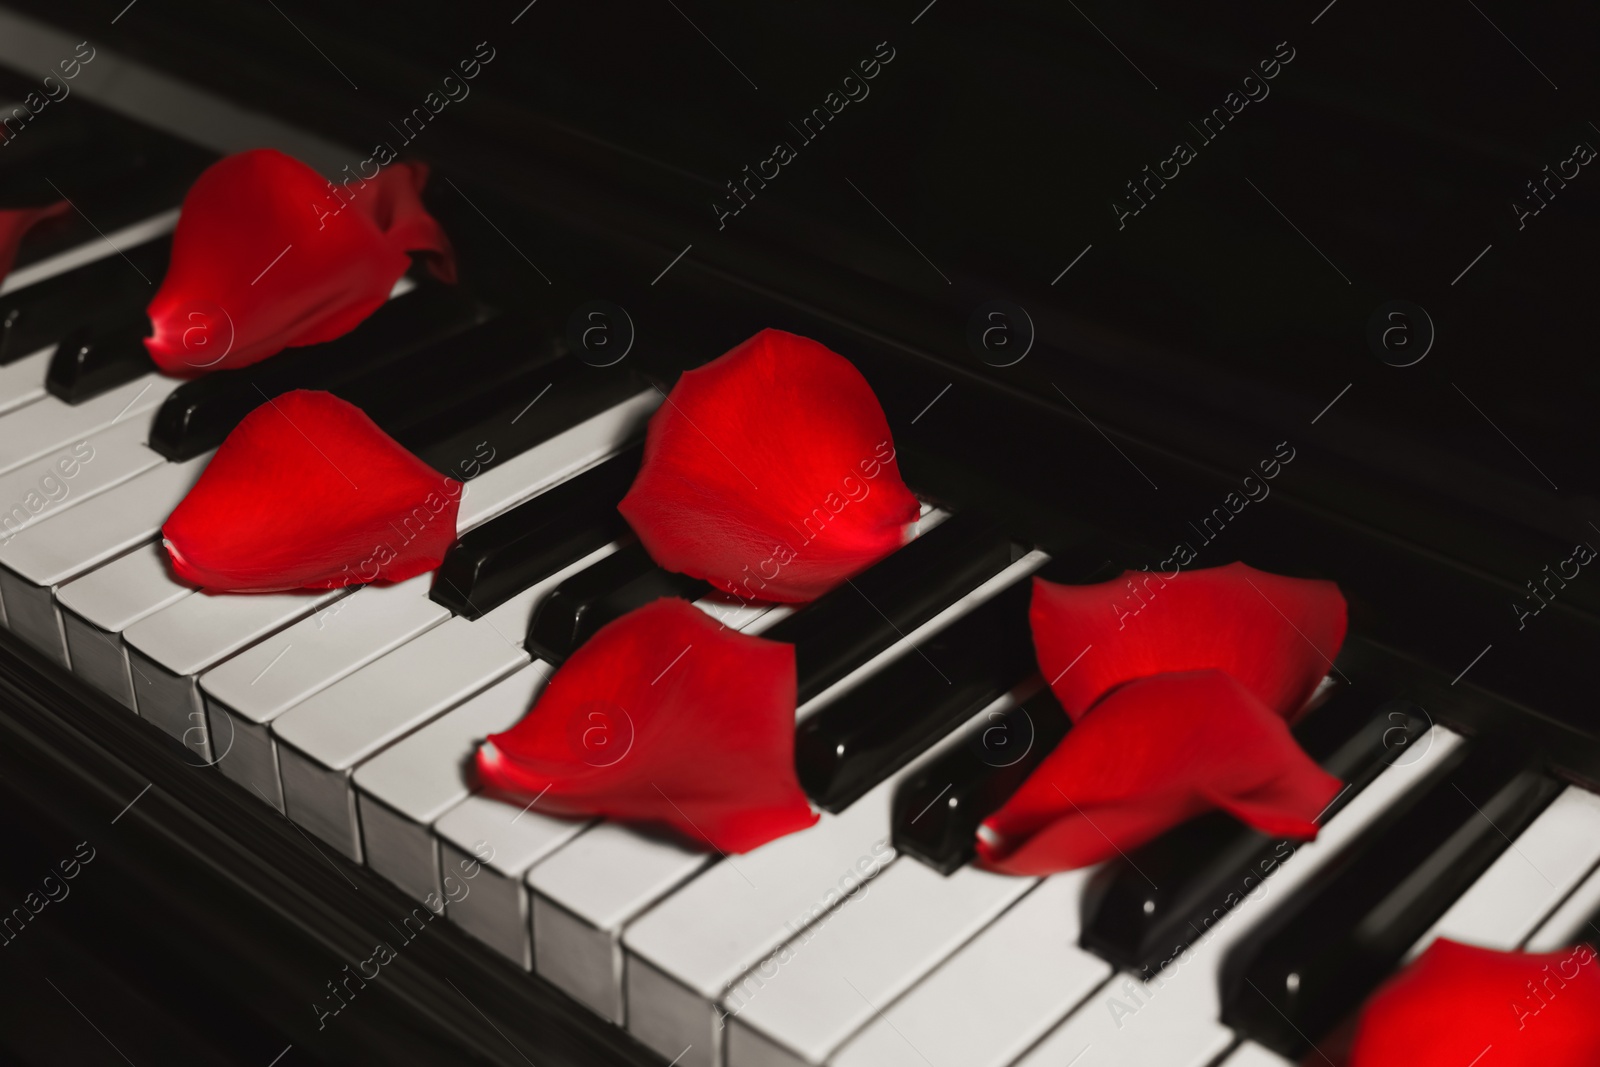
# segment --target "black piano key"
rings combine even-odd
[[[1356,1009],[1401,960],[1406,952],[1560,792],[1562,784],[1538,771],[1509,737],[1483,737],[1469,744],[1465,755],[1455,754],[1439,774],[1392,806],[1371,829],[1333,858],[1320,878],[1277,906],[1225,959],[1222,973],[1223,1021],[1247,1037],[1296,1060]]]
[[[901,784],[895,793],[891,818],[894,847],[947,875],[971,861],[975,851],[975,836],[981,822],[1001,806],[1066,735],[1071,725],[1069,717],[1045,685],[1012,709],[972,728],[963,740]],[[999,688],[970,706],[973,713],[1008,690]]]
[[[165,236],[124,250],[124,255],[113,254],[46,279],[0,297],[0,365],[9,364],[58,342],[80,328],[103,322],[123,322],[143,313],[165,272],[172,243]]]
[[[976,832],[983,819],[1001,806],[1063,738],[1071,724],[1063,708],[1046,687],[1014,709],[974,729],[963,743],[940,755],[900,784],[893,801],[892,830],[895,847],[947,875],[972,860]],[[1035,575],[1059,583],[1098,583],[1121,574],[1116,548],[1091,540],[1058,554]],[[1015,598],[1015,605],[1003,614],[1007,630],[1002,642],[1009,648],[1026,650],[1029,658],[1028,670],[1009,679],[996,663],[987,683],[992,702],[1037,670],[1027,615],[1033,582],[1025,581],[1000,595]]]
[[[479,392],[447,408],[399,425],[389,432],[435,468],[458,478],[472,477],[630,399],[651,386],[633,369],[623,364],[602,368],[590,366],[574,355],[563,354],[561,345],[548,342],[545,354],[533,355],[526,346],[505,351],[515,374],[508,378],[485,374]],[[644,433],[643,419],[636,428],[639,437]]]
[[[47,369],[46,388],[53,395],[71,404],[82,402],[157,369],[144,344],[144,339],[152,335],[150,320],[140,310],[128,318],[79,328],[66,335],[57,346]]]
[[[408,375],[391,372],[405,357],[486,319],[489,312],[456,288],[424,284],[416,291],[388,302],[351,333],[325,344],[289,349],[248,367],[213,372],[176,388],[158,409],[151,429],[150,446],[169,460],[182,461],[217,447],[245,415],[270,399],[293,389],[326,389],[343,396],[359,382],[370,394],[415,395],[420,406],[426,402],[425,394],[415,393]]]
[[[559,584],[536,608],[525,646],[532,655],[558,665],[601,627],[632,610],[661,597],[678,597],[692,601],[709,594],[711,587],[706,582],[657,567],[642,545],[634,542]]]
[[[1586,942],[1592,946],[1600,945],[1600,907],[1596,907],[1585,916],[1575,930],[1571,934],[1571,943]],[[1545,938],[1547,931],[1542,928],[1536,932],[1538,937]],[[1583,892],[1582,887],[1576,892]]]
[[[802,705],[1020,557],[1022,553],[993,520],[975,511],[956,514],[769,629],[763,636],[795,645],[798,699]]]
[[[447,333],[428,344],[402,353],[374,369],[333,384],[330,391],[360,408],[389,434],[415,452],[445,439],[453,433],[485,421],[503,400],[500,391],[531,367],[557,360],[548,332],[538,322],[512,315],[499,315]]]
[[[1272,837],[1250,828],[1224,812],[1211,812],[1189,821],[1125,855],[1108,861],[1094,877],[1085,893],[1082,945],[1118,966],[1150,978],[1188,946],[1196,934],[1237,905],[1298,848],[1300,843]],[[1322,815],[1325,822],[1397,759],[1405,755],[1428,728],[1429,720],[1421,708],[1407,701],[1392,701],[1372,712],[1361,706],[1363,695],[1356,689],[1344,689],[1296,725],[1294,732],[1305,752],[1348,786]]]
[[[840,812],[1037,669],[1026,620],[1029,582],[1021,582],[976,608],[825,705],[804,719],[796,730],[795,761],[800,784],[819,807],[834,813]]]
[[[429,597],[456,614],[469,619],[477,619],[530,585],[626,533],[627,527],[616,507],[636,477],[643,447],[635,445],[589,470],[557,485],[464,535],[449,549],[434,578]]]

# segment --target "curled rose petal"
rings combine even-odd
[[[1156,572],[1130,571],[1110,582],[1076,587],[1035,579],[1030,619],[1040,669],[1061,704],[1077,721],[1102,697],[1123,682],[1163,672],[1220,669],[1232,675],[1266,705],[1292,721],[1329,670],[1346,634],[1346,604],[1335,583],[1280,576],[1235,563],[1221,567],[1182,572],[1168,579]]]
[[[419,199],[429,171],[420,164],[391,163],[374,177],[332,186],[307,165],[276,151],[261,149],[226,157],[204,171],[186,195],[174,236],[170,267],[148,311],[155,333],[145,341],[151,356],[165,372],[185,376],[250,365],[287,348],[329,341],[351,331],[385,302],[392,287],[410,266],[409,251],[424,252],[435,275],[454,281],[453,251],[443,231]]]
[[[767,328],[701,368],[685,372],[650,422],[641,471],[619,509],[661,566],[702,579],[743,599],[794,602],[810,601],[900,546],[920,507],[900,477],[886,417],[866,380],[847,360],[813,340]]]
[[[19,248],[28,231],[42,221],[63,215],[71,209],[65,200],[42,207],[0,210],[0,280],[4,279],[14,265]]]
[[[814,823],[817,819],[799,785],[793,762],[796,687],[793,646],[727,630],[687,601],[667,597],[641,607],[602,628],[560,667],[531,710],[513,729],[490,737],[478,751],[477,770],[488,788],[537,800],[539,809],[562,815],[593,815],[669,828],[726,852],[743,852]]]
[[[1546,954],[1497,951],[1440,939],[1371,996],[1361,1014],[1348,1063],[1350,1067],[1461,1067],[1481,1060],[1486,1067],[1589,1067],[1600,1062],[1600,969],[1594,949],[1586,944]]]
[[[1216,670],[1161,674],[1130,682],[1113,691],[1076,725],[1007,802],[981,825],[978,858],[989,869],[1020,875],[1041,875],[1088,865],[1137,846],[1199,813],[1220,807],[1263,832],[1302,839],[1316,836],[1315,819],[1342,787],[1339,780],[1321,770],[1297,745],[1283,719],[1228,674]]]
[[[210,591],[272,591],[332,588],[375,581],[397,582],[437,567],[454,538],[462,484],[437,473],[387,435],[358,408],[326,392],[297,390],[268,401],[246,416],[225,441],[162,528],[166,546],[177,575]]]

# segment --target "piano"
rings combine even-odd
[[[1397,8],[1353,0],[1284,5],[874,3],[590,5],[513,1],[460,8],[9,0],[0,9],[0,207],[71,200],[73,211],[29,236],[0,298],[0,819],[5,831],[1,1045],[14,1062],[618,1064],[687,1067],[1243,1067],[1334,1062],[1362,1000],[1435,937],[1550,951],[1600,933],[1600,727],[1590,670],[1600,637],[1591,270],[1595,231],[1592,9]],[[1019,622],[1030,574],[1083,583],[1172,567],[1179,557],[1336,580],[1350,602],[1351,635],[1296,735],[1346,783],[1313,843],[1279,842],[1212,813],[1099,867],[1031,880],[974,868],[974,831],[1065,733]],[[766,326],[812,336],[852,359],[884,402],[907,481],[925,505],[914,539],[846,587],[800,609],[731,603],[650,564],[617,515],[647,418],[677,376]],[[743,856],[723,857],[605,821],[561,820],[484,795],[469,770],[477,742],[517,721],[551,669],[606,620],[659,595],[685,596],[737,628],[797,645],[797,768],[820,822]],[[460,253],[458,287],[413,271],[369,320],[343,339],[184,383],[156,372],[126,329],[154,292],[184,189],[221,154],[276,146],[347,183],[386,146],[434,168],[425,198]],[[438,572],[389,587],[229,598],[195,592],[163,567],[157,530],[222,438],[265,394],[330,388],[436,467],[466,481],[457,542]]]

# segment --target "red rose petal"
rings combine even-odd
[[[815,341],[768,328],[703,367],[685,373],[650,422],[642,468],[619,509],[660,566],[703,579],[741,598],[788,602],[812,600],[904,543],[906,525],[917,518],[920,506],[901,480],[887,421],[869,385],[851,363]]]
[[[1339,780],[1325,773],[1297,746],[1284,720],[1231,676],[1216,670],[1159,674],[1118,687],[1077,724],[1012,797],[982,824],[978,845],[979,860],[990,869],[1020,875],[1040,875],[1092,864],[1137,846],[1197,814],[1219,806],[1254,827],[1278,835],[1312,839],[1316,833],[1315,819],[1342,787]]]
[[[331,588],[377,580],[397,582],[437,567],[455,537],[461,484],[436,472],[388,436],[358,408],[326,392],[299,390],[281,395],[251,412],[227,437],[194,486],[162,527],[165,542],[177,575],[206,589],[221,591],[272,591]]]
[[[1493,951],[1440,938],[1399,974],[1380,987],[1363,1009],[1350,1055],[1349,1067],[1463,1067],[1481,1060],[1484,1067],[1590,1067],[1600,1063],[1600,964],[1588,944],[1547,954]]]
[[[1164,672],[1220,669],[1232,675],[1265,704],[1291,720],[1301,710],[1339,653],[1346,631],[1346,604],[1335,583],[1278,576],[1236,562],[1222,567],[1183,572],[1168,580],[1153,572],[1130,571],[1110,582],[1085,586],[1061,585],[1035,578],[1030,618],[1040,670],[1062,705],[1076,721],[1105,694],[1126,681]]]
[[[276,151],[261,149],[226,157],[205,170],[186,195],[175,233],[170,267],[149,309],[155,335],[145,341],[152,358],[166,372],[184,375],[250,365],[289,347],[325,342],[351,331],[384,303],[394,284],[410,266],[409,251],[425,252],[434,273],[448,282],[454,280],[453,252],[445,235],[420,202],[428,168],[417,164],[392,163],[370,180],[333,188],[310,167]]]
[[[0,210],[0,280],[4,279],[13,266],[21,243],[28,231],[37,224],[47,219],[60,216],[71,210],[67,201],[61,201],[44,207]]]
[[[793,646],[727,630],[687,601],[665,597],[632,612],[602,628],[561,666],[526,717],[510,731],[491,736],[478,752],[477,766],[484,783],[495,790],[538,799],[539,809],[562,815],[595,815],[667,827],[726,852],[743,852],[814,823],[817,819],[799,786],[793,762],[796,687]]]

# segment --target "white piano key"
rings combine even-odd
[[[156,537],[162,524],[194,483],[210,454],[181,463],[163,463],[74,507],[69,519],[32,526],[0,545],[0,585],[6,597],[50,600],[52,589]]]
[[[365,863],[419,901],[443,897],[437,848],[431,823],[471,793],[473,782],[472,763],[478,744],[490,734],[510,729],[525,715],[548,680],[551,666],[535,660],[357,767],[353,774]]]
[[[838,1047],[1036,884],[1035,880],[987,872],[969,865],[947,877],[914,860],[901,859],[742,977],[724,999],[728,1067],[820,1067]]]
[[[532,867],[525,878],[530,895],[535,967],[538,974],[592,1010],[620,1025],[625,1022],[623,991],[624,963],[621,942],[623,926],[637,915],[642,901],[655,901],[688,880],[715,858],[714,854],[662,838],[649,837],[614,823],[599,823]]]
[[[528,869],[595,824],[595,820],[558,818],[531,810],[530,806],[477,793],[462,800],[437,820],[433,828],[438,841],[442,877],[469,883],[466,895],[452,895],[450,886],[445,885],[446,913],[452,922],[526,970],[532,967],[531,917],[524,877]],[[482,861],[475,876],[471,873],[473,861]]]
[[[0,295],[7,294],[50,277],[106,257],[171,232],[174,228],[180,213],[178,208],[173,208],[37,262],[13,271],[0,282]]]
[[[133,672],[135,699],[140,715],[196,751],[203,760],[212,761],[225,754],[231,739],[220,736],[214,749],[199,692],[197,676],[209,667],[348,593],[343,589],[251,594],[202,592],[184,598],[128,627],[123,634]]]
[[[1600,913],[1600,869],[1590,874],[1554,912],[1542,922],[1536,932],[1525,941],[1525,951],[1536,953],[1548,953],[1571,947],[1581,942],[1600,946],[1600,924],[1593,922]]]
[[[476,781],[472,768],[477,747],[489,734],[508,730],[526,714],[555,667],[536,661],[358,766],[353,777],[361,821],[364,853],[367,864],[421,901],[433,892],[442,899],[437,853],[430,824],[473,791]],[[616,552],[622,544],[615,541],[548,575],[518,596],[529,606],[525,617],[513,615],[508,624],[521,626],[508,636],[525,634],[533,607],[566,578]]]
[[[77,404],[69,404],[53,396],[46,396],[0,418],[0,474],[7,473],[31,461],[66,448],[94,433],[125,421],[135,422],[147,433],[149,426],[149,415],[182,381],[176,378],[151,373]]]
[[[143,445],[144,429],[133,423],[125,423],[84,439],[73,445],[0,475],[0,561],[9,554],[16,537],[55,517],[71,513],[73,509],[163,463],[161,457]],[[48,590],[31,597],[19,589],[17,602],[7,614],[7,626],[62,667],[67,665],[64,634]]]
[[[722,1063],[726,1031],[717,1005],[751,968],[834,909],[854,888],[878,875],[896,855],[890,843],[892,795],[899,781],[962,740],[967,726],[963,725],[837,816],[823,811],[817,824],[716,864],[630,924],[624,934],[627,1028],[642,1043],[670,1059],[681,1054],[684,1067],[715,1067]],[[1001,698],[973,716],[968,723],[984,721],[993,713],[1007,711],[1025,692],[1018,691]]]
[[[1083,892],[1093,869],[1082,869],[1055,875],[1042,882],[911,991],[891,1005],[878,1004],[882,1013],[848,1042],[827,1062],[834,1067],[1006,1067],[1112,975],[1110,964],[1078,946]]]
[[[736,597],[720,592],[714,592],[695,603],[698,607],[727,628],[750,634],[759,635],[793,613],[799,605],[772,605],[743,601]]]
[[[1223,1061],[1219,1067],[1297,1067],[1291,1061],[1255,1043],[1246,1041]]]
[[[126,628],[196,592],[172,576],[166,552],[159,543],[148,544],[58,587],[57,600],[62,609],[72,673],[136,711],[130,663],[121,635]]]
[[[6,545],[23,531],[164,462],[159,455],[144,445],[148,429],[136,420],[128,420],[62,446],[0,475],[0,545]]]
[[[1319,873],[1321,868],[1407,790],[1422,782],[1462,741],[1460,735],[1436,725],[1431,745],[1417,747],[1424,754],[1406,764],[1390,766],[1323,826],[1317,840],[1301,845],[1258,890],[1209,927],[1155,978],[1147,983],[1128,975],[1118,976],[1076,1010],[1018,1062],[1018,1067],[1057,1067],[1070,1062],[1076,1067],[1205,1067],[1227,1050],[1236,1038],[1220,1021],[1219,971],[1226,952],[1270,913],[1275,899],[1287,898]]]
[[[1420,954],[1438,937],[1508,952],[1520,945],[1600,861],[1600,796],[1575,786],[1568,786],[1516,839],[1411,949],[1407,959]]]
[[[5,413],[46,396],[45,384],[49,364],[55,352],[55,346],[51,345],[4,366],[0,366],[0,413]]]
[[[472,622],[455,617],[318,693],[278,717],[271,726],[277,748],[286,814],[356,861],[363,861],[356,798],[350,780],[355,766],[532,661],[521,645],[535,599],[543,591],[536,586]]]
[[[360,589],[249,648],[199,676],[199,686],[213,737],[232,739],[231,749],[216,763],[226,776],[261,796],[281,812],[285,811],[277,755],[269,725],[286,710],[449,619],[450,612],[427,597],[433,576],[430,572],[391,586],[373,586]]]

